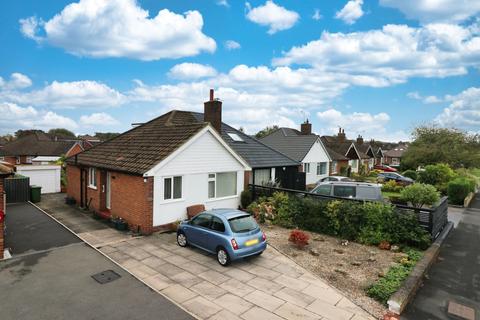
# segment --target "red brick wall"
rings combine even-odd
[[[13,165],[17,164],[16,163],[16,157],[9,156],[5,156],[3,161],[7,162]]]
[[[143,177],[119,172],[111,172],[111,209],[109,210],[112,215],[120,217],[126,220],[132,229],[136,231],[139,226],[142,233],[151,233],[153,229],[153,178],[147,178],[145,183]],[[101,211],[105,210],[105,195],[102,186],[105,182],[103,178],[102,170],[96,169],[97,190],[87,187],[87,201],[90,202],[90,209],[96,211]],[[67,177],[68,181],[67,190],[67,194],[76,199],[77,203],[80,203],[80,170],[77,166],[67,165]]]
[[[65,156],[68,157],[75,155],[83,151],[83,150],[79,144],[75,144],[74,147],[69,150]]]

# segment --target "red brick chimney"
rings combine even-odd
[[[312,134],[312,124],[310,123],[309,122],[307,118],[305,122],[301,124],[301,134],[304,135],[308,135]]]
[[[345,129],[339,128],[339,131],[337,137],[338,137],[338,141],[341,143],[345,142],[346,140],[346,136],[344,130]]]
[[[363,145],[364,140],[362,136],[360,135],[359,134],[356,140],[357,144],[361,145],[362,143]]]
[[[209,122],[217,131],[217,132],[221,133],[222,117],[222,102],[219,100],[214,98],[214,90],[210,88],[210,100],[204,103],[204,120],[205,122]]]

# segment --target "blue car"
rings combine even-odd
[[[191,245],[199,248],[208,252],[216,254],[218,263],[223,266],[227,266],[231,261],[246,257],[262,254],[266,247],[266,237],[252,216],[242,211],[231,209],[216,209],[200,213],[192,219],[181,222],[177,232],[177,242],[179,246],[184,247]]]

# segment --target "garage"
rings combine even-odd
[[[55,193],[61,191],[61,165],[21,165],[16,167],[16,170],[18,174],[29,177],[30,179],[30,185],[42,186],[41,193]]]

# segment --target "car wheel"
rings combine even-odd
[[[181,247],[185,247],[189,244],[188,243],[186,236],[183,232],[179,232],[177,235],[177,244]]]
[[[230,258],[228,252],[222,247],[221,247],[217,249],[217,260],[220,265],[224,266],[224,267],[229,265],[230,263]]]

